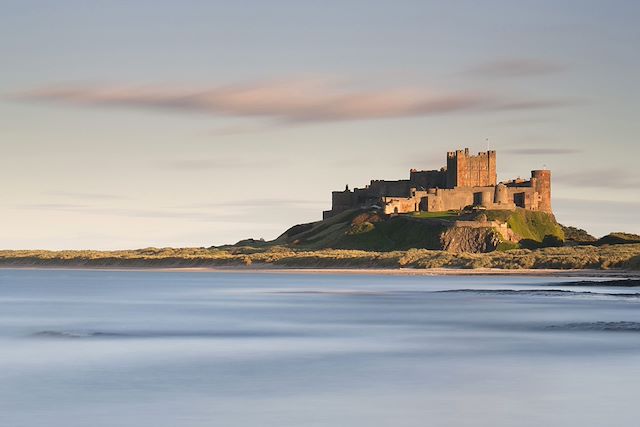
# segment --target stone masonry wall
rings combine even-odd
[[[470,155],[468,149],[451,152],[447,153],[447,178],[446,180],[447,188],[482,186],[497,185],[496,156],[496,151],[479,152],[476,156]]]

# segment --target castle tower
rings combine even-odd
[[[493,186],[497,183],[496,160],[496,151],[481,152],[474,156],[469,154],[469,149],[465,147],[465,150],[458,150],[447,153],[447,160],[446,183],[447,188],[482,186]]]
[[[494,202],[495,204],[504,205],[508,203],[509,201],[508,191],[506,186],[504,184],[500,183],[495,188],[494,198]]]
[[[488,208],[492,205],[493,200],[494,192],[490,191],[483,191],[481,194],[481,206]]]
[[[552,213],[551,204],[551,171],[547,170],[535,170],[531,172],[532,182],[534,189],[538,194],[539,198],[538,203],[538,210],[549,213]]]

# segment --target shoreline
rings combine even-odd
[[[277,267],[266,264],[246,267],[234,266],[200,267],[160,267],[84,266],[80,265],[76,266],[69,265],[65,266],[44,265],[20,266],[0,265],[0,270],[68,270],[109,271],[169,272],[214,273],[233,273],[240,274],[244,273],[259,274],[303,274],[368,275],[401,276],[519,276],[542,277],[579,277],[602,278],[640,278],[640,272],[628,270],[567,269],[509,269],[487,268],[468,269],[460,268],[432,268],[428,269],[408,268],[321,268]]]
[[[584,274],[601,277],[640,275],[640,243],[621,245],[554,247],[535,249],[522,249],[484,253],[454,253],[423,249],[383,252],[340,249],[298,250],[286,247],[256,248],[247,247],[227,248],[152,248],[117,251],[72,250],[66,251],[22,250],[0,250],[0,268],[59,268],[185,271],[217,271],[268,272],[272,271],[310,273],[343,273],[435,275],[477,275],[482,274],[505,275],[577,275]]]

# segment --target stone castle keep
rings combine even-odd
[[[421,211],[432,212],[464,209],[465,207],[472,206],[493,210],[522,208],[530,210],[551,213],[551,174],[549,170],[533,170],[529,180],[517,179],[498,183],[496,169],[496,151],[481,152],[476,155],[470,155],[468,149],[447,152],[447,165],[439,170],[421,170],[411,169],[408,180],[373,180],[365,187],[332,192],[332,209],[323,213],[323,220],[346,210],[378,206],[387,214],[411,213]]]

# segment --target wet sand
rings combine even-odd
[[[442,268],[421,269],[409,268],[291,268],[275,266],[268,264],[254,264],[246,267],[235,266],[201,267],[101,267],[79,266],[0,266],[3,269],[30,270],[100,270],[123,271],[151,271],[174,272],[215,272],[238,273],[273,274],[313,274],[344,275],[374,275],[397,276],[536,276],[559,277],[590,277],[613,278],[631,278],[640,279],[640,271],[620,270],[574,269],[505,269],[483,268],[472,269]]]

